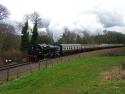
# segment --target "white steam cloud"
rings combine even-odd
[[[61,36],[64,31],[65,28],[68,28],[70,31],[75,32],[87,31],[91,34],[102,33],[103,29],[116,31],[120,32],[125,33],[125,10],[125,0],[38,0],[37,2],[34,0],[0,0],[3,5],[8,6],[6,7],[10,10],[11,16],[11,18],[16,20],[20,21],[25,14],[28,14],[34,11],[36,11],[40,13],[43,19],[43,25],[44,29],[45,27],[49,29],[49,31],[53,32],[53,34],[56,41],[60,36]]]

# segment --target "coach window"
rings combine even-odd
[[[76,45],[75,47],[75,51],[77,49]]]
[[[72,47],[71,45],[71,51],[72,49],[73,45]]]
[[[67,50],[67,47],[65,47],[65,50]]]
[[[71,50],[73,50],[73,46],[71,46]]]
[[[68,47],[66,47],[66,50],[68,50]]]
[[[63,50],[65,50],[65,47],[63,47]]]
[[[80,49],[79,45],[78,48],[79,49]]]

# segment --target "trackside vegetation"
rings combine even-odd
[[[14,81],[9,82],[2,85],[0,85],[0,94],[125,94],[125,80],[103,80],[100,75],[102,72],[111,71],[113,68],[118,67],[121,61],[125,61],[125,56],[99,56],[97,57],[82,57],[79,59],[73,60],[60,64],[55,64],[54,67],[50,67],[46,69],[40,71],[36,71],[31,74],[21,78]]]

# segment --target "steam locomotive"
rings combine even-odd
[[[38,44],[31,46],[28,51],[27,58],[28,61],[31,62],[36,62],[42,59],[47,58],[59,57],[60,56],[68,55],[82,52],[95,50],[99,49],[112,48],[118,47],[122,47],[125,45],[123,44],[95,44],[91,45],[83,44],[65,44],[53,45],[41,44]]]

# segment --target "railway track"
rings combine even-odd
[[[30,64],[32,63],[22,63],[20,64],[14,64],[4,65],[0,66],[0,71],[8,69],[17,67]]]
[[[22,66],[31,64],[35,64],[37,62],[30,62],[26,63],[22,63],[18,64],[17,62],[17,64],[13,64],[3,65],[0,66],[0,71],[5,70],[12,68],[14,68]],[[40,60],[39,62],[45,61],[49,59],[43,59],[45,60]]]

